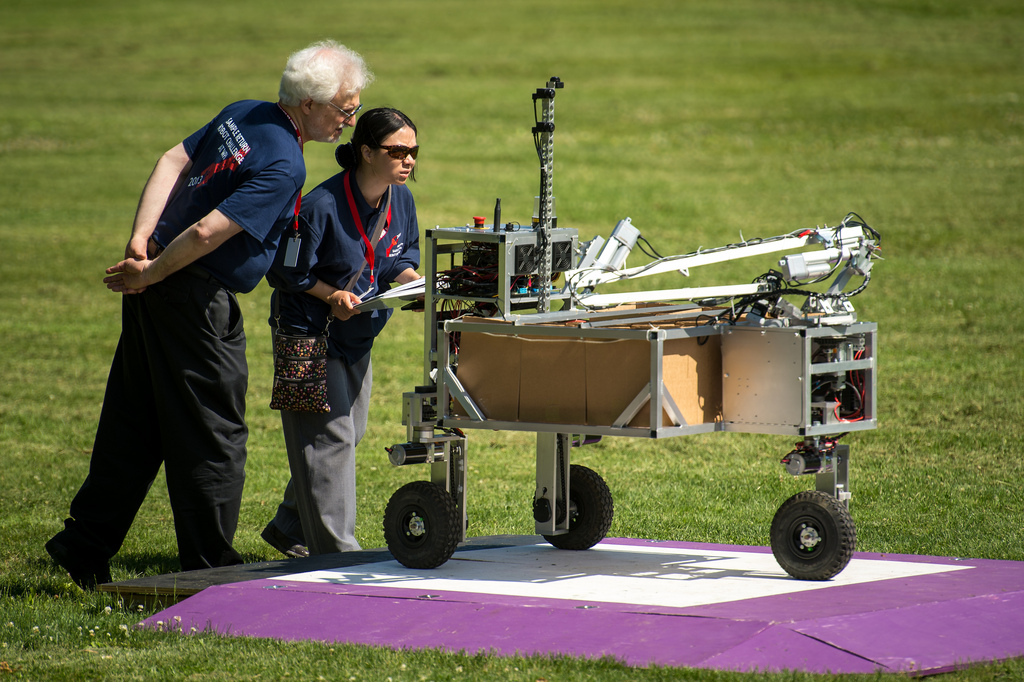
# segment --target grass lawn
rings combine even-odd
[[[234,99],[273,99],[287,54],[325,36],[361,51],[378,78],[362,95],[365,106],[397,106],[417,123],[422,148],[414,186],[421,227],[461,225],[490,212],[500,196],[505,220],[528,222],[538,181],[531,94],[553,75],[567,83],[556,99],[555,180],[559,226],[578,228],[582,239],[605,235],[627,215],[662,255],[831,224],[854,210],[883,235],[883,256],[868,290],[854,300],[860,319],[879,323],[879,429],[851,436],[853,512],[861,551],[1024,560],[1024,466],[1021,455],[1024,418],[1024,235],[1024,6],[1015,0],[762,0],[534,1],[381,0],[375,3],[267,2],[9,0],[0,11],[0,328],[5,343],[0,368],[0,679],[212,679],[817,680],[821,676],[626,667],[609,660],[471,655],[145,632],[133,626],[147,616],[103,595],[79,591],[42,551],[86,474],[108,366],[119,334],[119,299],[101,283],[104,268],[120,260],[142,186],[157,158]],[[715,434],[657,441],[609,438],[573,458],[601,472],[616,498],[612,535],[767,546],[770,517],[783,500],[812,483],[787,475],[779,461],[794,439],[776,436]],[[396,488],[426,472],[389,466],[383,447],[404,440],[400,396],[422,380],[422,317],[399,312],[376,345],[372,424],[359,454],[358,539],[365,548],[381,547],[383,507]],[[249,342],[249,464],[236,546],[249,562],[278,558],[258,536],[279,501],[288,476],[278,415],[270,410],[269,289],[264,285],[241,297]],[[530,534],[534,470],[532,433],[470,432],[470,534]],[[165,483],[158,479],[112,567],[115,581],[179,570]],[[690,278],[640,280],[637,288],[693,286],[713,281],[744,282],[764,271],[731,264]],[[949,680],[1023,679],[1024,660],[1011,660],[944,675]],[[309,189],[337,170],[330,145],[306,146]],[[144,449],[147,433],[125,433]]]

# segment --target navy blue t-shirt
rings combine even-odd
[[[285,112],[275,103],[249,100],[230,104],[209,123],[183,141],[192,165],[188,178],[168,203],[154,232],[154,239],[165,247],[179,234],[216,208],[244,230],[196,262],[232,290],[243,292],[252,291],[271,266],[283,230],[294,222],[294,208],[305,179],[305,165],[295,129]]]
[[[343,290],[366,260],[366,246],[349,209],[342,172],[326,180],[303,197],[300,224],[301,247],[296,267],[284,266],[284,241],[266,278],[274,289],[270,325],[276,327],[273,310],[277,307],[283,328],[305,334],[322,333],[330,318],[329,354],[351,364],[371,350],[375,338],[384,327],[393,311],[389,308],[362,312],[344,321],[331,317],[329,305],[306,292],[318,279]],[[388,288],[399,274],[409,268],[416,269],[419,265],[419,235],[416,211],[411,191],[405,185],[392,185],[391,219],[374,250],[373,282],[369,263],[364,267],[359,279],[351,290],[364,300]],[[352,193],[367,236],[371,238],[381,209],[369,206],[363,197],[352,173]]]

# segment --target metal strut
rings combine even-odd
[[[550,307],[551,268],[552,250],[549,231],[553,226],[553,158],[554,104],[555,90],[565,86],[558,77],[552,77],[547,83],[545,88],[538,89],[533,96],[534,101],[542,100],[542,112],[541,119],[533,129],[537,144],[537,149],[540,162],[540,194],[538,200],[538,223],[533,227],[538,234],[538,245],[540,249],[537,287],[539,292],[537,307],[538,312],[548,312]]]

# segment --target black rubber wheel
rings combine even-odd
[[[828,580],[842,571],[850,561],[855,547],[856,533],[853,521],[846,506],[834,496],[820,491],[804,491],[791,497],[779,508],[772,521],[770,535],[772,552],[781,567],[791,576],[803,580]]]
[[[453,554],[460,540],[458,511],[454,499],[443,487],[428,481],[417,481],[405,485],[394,493],[387,504],[384,517],[384,535],[388,548],[396,560],[407,567],[417,569],[432,569],[444,564]]]
[[[557,535],[543,535],[544,539],[552,545],[560,549],[573,550],[586,550],[603,540],[611,526],[613,517],[613,500],[608,486],[598,474],[589,468],[578,465],[570,465],[569,504],[569,528],[566,533]]]

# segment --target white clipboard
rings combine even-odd
[[[420,278],[414,281],[392,288],[382,293],[365,300],[355,307],[358,311],[363,311],[388,308],[395,308],[423,296],[425,292],[425,278]]]

